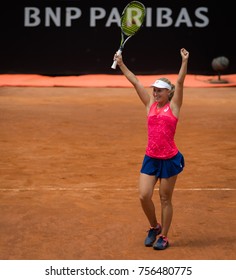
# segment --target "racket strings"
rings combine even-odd
[[[128,36],[133,35],[139,30],[143,23],[145,16],[145,8],[142,3],[141,3],[137,1],[133,1],[128,5],[122,15],[121,20],[121,28],[124,33]]]

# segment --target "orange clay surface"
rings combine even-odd
[[[183,107],[177,129],[176,143],[185,157],[186,166],[183,172],[179,175],[173,197],[174,213],[173,220],[169,233],[170,247],[164,251],[156,251],[143,245],[149,225],[141,209],[138,196],[138,178],[147,140],[145,109],[132,88],[23,87],[0,87],[0,256],[1,260],[41,260],[45,259],[84,260],[180,260],[184,259],[193,260],[227,260],[236,258],[236,91],[234,87],[204,88],[186,88]],[[157,186],[154,195],[158,220],[160,218],[160,207]]]

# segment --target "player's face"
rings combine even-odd
[[[155,101],[161,103],[165,103],[169,101],[168,97],[169,91],[168,89],[162,88],[153,87],[153,94]]]

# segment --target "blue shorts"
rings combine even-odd
[[[183,155],[179,152],[175,156],[169,159],[162,159],[152,158],[146,155],[144,157],[141,170],[140,172],[149,175],[153,175],[157,177],[158,178],[168,178],[176,175],[183,171],[184,166],[185,164]]]

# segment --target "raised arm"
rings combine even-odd
[[[189,53],[186,49],[182,48],[180,51],[181,57],[182,57],[182,61],[180,69],[178,75],[175,87],[175,92],[173,97],[171,100],[171,108],[172,110],[175,114],[177,116],[179,115],[179,111],[182,105],[183,99],[183,94],[184,82],[187,72],[187,67],[188,63]]]
[[[123,61],[122,54],[115,54],[114,59],[115,60],[117,61],[117,64],[124,75],[127,79],[134,87],[140,99],[146,107],[149,105],[150,101],[150,96],[148,92],[140,82],[136,76],[130,71],[124,63]]]

